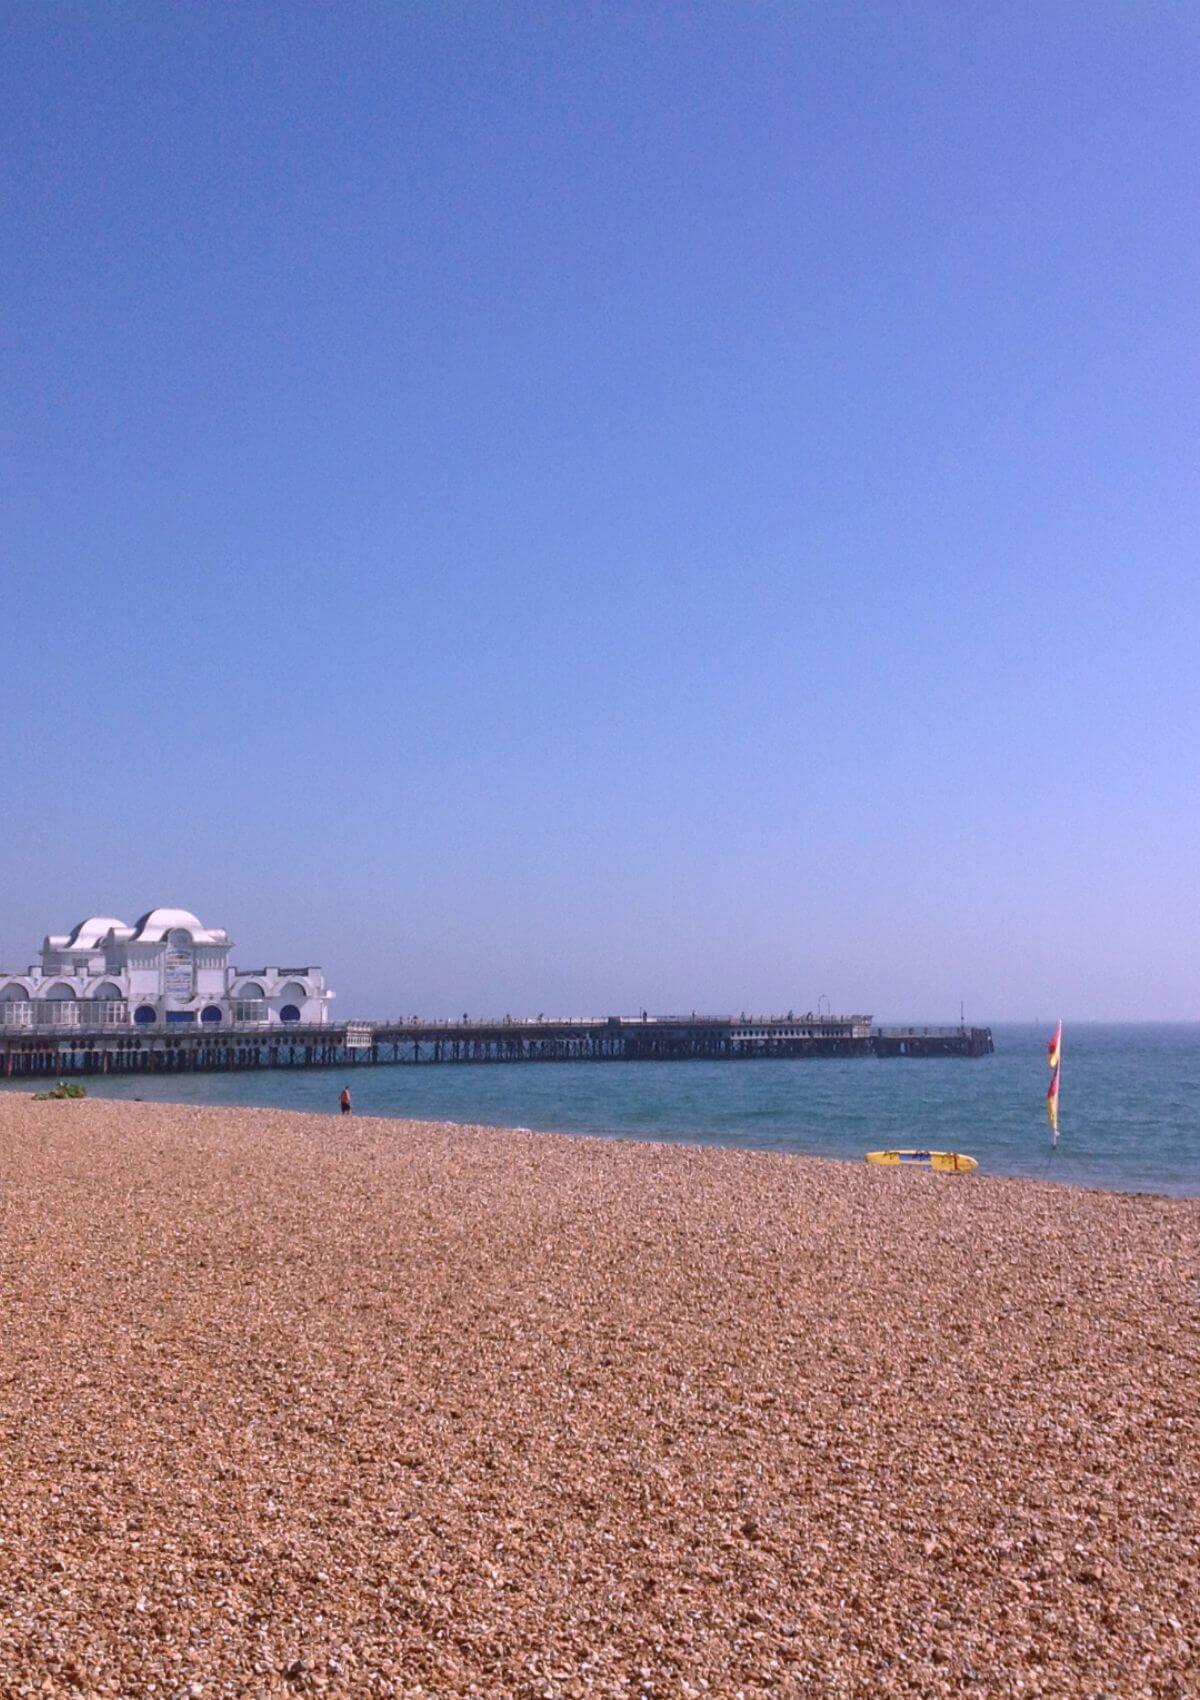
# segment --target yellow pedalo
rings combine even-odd
[[[867,1153],[866,1160],[868,1164],[891,1167],[908,1166],[922,1167],[944,1173],[967,1173],[978,1169],[978,1162],[974,1157],[955,1152],[922,1150],[882,1150]]]

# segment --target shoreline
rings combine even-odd
[[[0,1662],[12,1691],[267,1696],[626,1696],[976,1696],[1182,1693],[1200,1652],[1200,1418],[1192,1393],[1198,1339],[1190,1290],[1200,1252],[1200,1203],[979,1176],[896,1175],[835,1159],[382,1118],[106,1100],[41,1103],[0,1096],[0,1426],[8,1465],[0,1489]]]
[[[854,1168],[865,1163],[866,1147],[860,1156],[757,1145],[740,1138],[723,1138],[718,1135],[659,1136],[615,1128],[528,1127],[512,1123],[354,1111],[352,1120],[410,1127],[454,1127],[553,1138],[573,1139],[705,1151],[728,1151],[793,1160],[827,1162]],[[979,1169],[970,1175],[940,1177],[948,1183],[967,1181],[1000,1181],[1111,1196],[1185,1202],[1200,1199],[1200,1184],[1180,1183],[1187,1190],[1171,1190],[1055,1178],[1048,1158],[1041,1173],[1031,1174],[988,1169],[986,1157],[979,1157]],[[165,1096],[136,1097],[123,1092],[95,1091],[93,1082],[86,1082],[88,1102],[122,1105],[148,1104],[170,1108],[211,1110],[217,1113],[265,1114],[341,1121],[337,1109],[317,1110],[252,1101],[204,1102]],[[0,1081],[0,1102],[9,1095],[30,1102],[36,1096],[30,1082]],[[41,1092],[55,1083],[49,1079],[36,1085]],[[915,1140],[908,1138],[905,1148],[918,1148]],[[934,1149],[955,1148],[937,1144]]]

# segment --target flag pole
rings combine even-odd
[[[1048,1063],[1051,1070],[1051,1078],[1046,1097],[1048,1119],[1050,1124],[1052,1149],[1057,1146],[1059,1129],[1059,1102],[1062,1044],[1062,1022],[1060,1018],[1048,1048]]]

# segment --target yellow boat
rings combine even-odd
[[[946,1173],[964,1173],[976,1170],[979,1162],[973,1157],[955,1152],[921,1150],[886,1150],[869,1152],[866,1157],[866,1163],[881,1166],[919,1166]]]

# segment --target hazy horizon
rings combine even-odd
[[[406,988],[391,988],[370,970],[373,958],[368,947],[357,957],[337,949],[325,954],[254,948],[242,941],[264,940],[261,926],[242,933],[231,927],[232,961],[241,968],[311,964],[322,967],[335,994],[330,1019],[410,1017],[457,1020],[465,1013],[472,1018],[638,1015],[644,1008],[651,1015],[768,1013],[801,1012],[829,1007],[834,1014],[868,1014],[879,1024],[945,1025],[959,1023],[959,1000],[926,1006],[886,1003],[849,991],[840,999],[823,988],[815,995],[789,995],[786,985],[775,996],[722,997],[718,987],[703,999],[690,996],[682,985],[673,997],[667,979],[656,981],[665,994],[658,999],[619,994],[607,997],[589,996],[586,988],[570,1002],[504,996],[504,982],[492,981],[492,997],[470,995],[468,944],[459,982],[441,981],[441,995],[403,999],[401,989],[416,990],[415,980]],[[1050,1009],[1032,1014],[974,1006],[964,998],[963,1015],[967,1025],[1051,1026],[1061,1018],[1067,1025],[1195,1025],[1200,1018],[1184,1014],[1100,1014]],[[26,951],[13,948],[7,910],[0,917],[0,970],[22,970],[34,964],[41,944],[41,933]],[[63,932],[89,914],[110,914],[130,923],[148,906],[144,903],[112,907],[95,904],[69,916],[58,916],[43,931]],[[193,910],[206,925],[227,925],[219,914],[167,895],[166,903]],[[514,975],[513,986],[531,985],[527,969],[522,980]],[[831,976],[832,986],[847,984],[843,977]],[[321,932],[319,918],[309,937]]]
[[[10,11],[1,66],[8,161],[4,498],[4,967],[85,916],[177,904],[230,931],[238,964],[321,962],[346,1016],[835,1008],[915,1021],[1098,1020],[1195,1020],[1200,771],[1200,488],[1195,474],[1200,13],[1170,6],[659,7],[163,8],[77,4]]]

